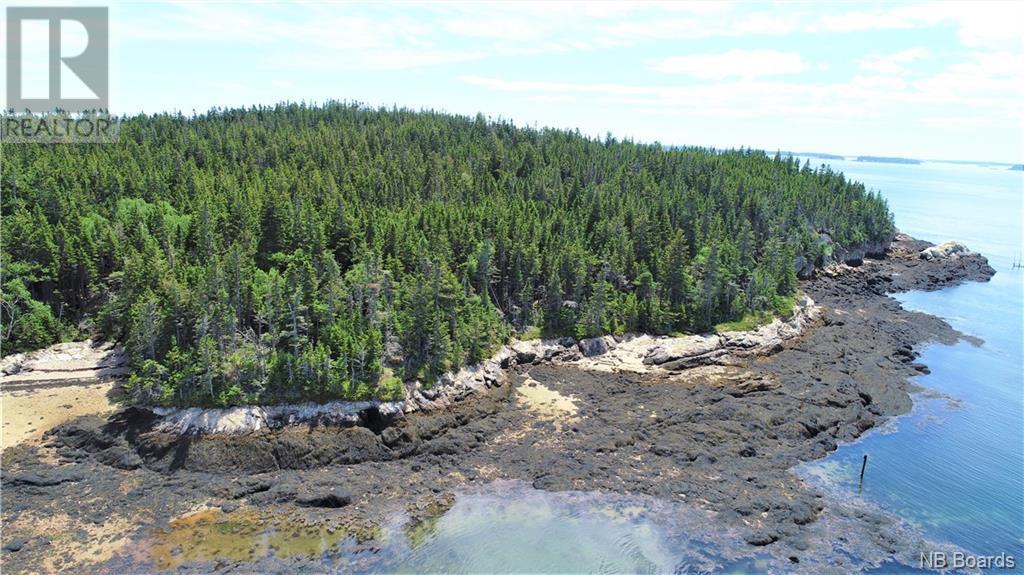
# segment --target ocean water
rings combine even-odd
[[[822,479],[825,486],[845,494],[856,492],[863,455],[869,456],[861,498],[910,522],[932,540],[952,543],[973,554],[996,556],[1004,553],[1015,557],[1016,572],[1024,571],[1024,386],[1022,360],[1024,345],[1024,270],[1012,268],[1013,260],[1021,258],[1024,174],[994,167],[949,164],[895,165],[839,161],[829,163],[851,177],[881,191],[888,200],[899,229],[915,237],[935,242],[956,239],[987,256],[997,273],[989,283],[971,283],[936,292],[911,292],[897,296],[905,307],[943,317],[958,330],[981,339],[980,345],[963,341],[951,346],[934,344],[924,347],[921,361],[929,366],[932,373],[914,378],[927,391],[915,395],[915,410],[817,462],[802,467],[801,472]]]

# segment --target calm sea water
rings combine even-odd
[[[1021,254],[1024,174],[994,167],[932,163],[915,166],[843,162],[830,162],[837,169],[883,193],[895,215],[899,229],[916,237],[936,242],[955,239],[986,255],[998,274],[989,283],[972,283],[932,293],[912,292],[897,297],[905,307],[941,316],[959,330],[982,339],[983,344],[929,345],[920,360],[930,366],[931,373],[914,380],[930,391],[916,395],[914,412],[838,451],[824,460],[805,467],[805,471],[824,477],[833,489],[855,491],[863,454],[869,454],[863,497],[918,526],[930,538],[953,543],[970,552],[984,555],[1013,554],[1020,571],[1024,570],[1024,394],[1022,355],[1024,324],[1024,270],[1012,269],[1012,262]]]

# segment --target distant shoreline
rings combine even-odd
[[[1008,162],[968,160],[923,159],[913,158],[879,156],[863,155],[846,155],[816,152],[802,152],[782,151],[781,154],[785,156],[830,160],[872,163],[890,163],[895,164],[918,165],[933,163],[1003,167],[1010,170],[1019,171],[1024,170],[1024,164],[1016,164]]]
[[[922,163],[922,161],[908,158],[892,157],[870,156],[858,156],[855,161],[862,162],[883,163],[902,164],[917,165]]]

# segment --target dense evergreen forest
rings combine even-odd
[[[129,394],[137,402],[174,405],[217,405],[400,396],[402,379],[425,378],[488,356],[511,335],[593,335],[637,331],[662,333],[705,330],[720,322],[779,307],[796,288],[794,260],[799,255],[818,261],[828,257],[819,230],[846,246],[892,233],[893,221],[884,200],[836,172],[755,151],[717,151],[587,138],[574,132],[519,128],[506,121],[336,103],[214,111],[195,117],[162,114],[125,119],[117,145],[9,145],[2,146],[2,332],[4,353],[41,347],[62,339],[92,335],[124,341],[133,363]]]

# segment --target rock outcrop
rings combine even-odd
[[[844,263],[848,265],[855,266],[860,265],[864,259],[869,257],[878,259],[883,257],[893,239],[894,235],[892,234],[880,239],[864,241],[850,246],[836,246],[833,253],[833,261]]]
[[[47,348],[27,353],[14,354],[0,359],[0,383],[5,389],[93,383],[126,376],[129,372],[127,356],[121,346],[110,343],[101,343],[85,340],[86,341],[59,343]]]
[[[643,358],[643,363],[647,365],[653,365],[670,370],[679,370],[711,363],[729,352],[724,347],[722,338],[716,334],[698,335],[677,338],[668,338],[666,344],[652,346]]]
[[[954,241],[948,241],[941,244],[926,248],[920,251],[920,258],[930,261],[936,259],[957,259],[967,256],[975,255],[975,253],[962,243]]]
[[[860,266],[866,258],[873,258],[878,259],[884,257],[886,253],[897,234],[890,234],[881,238],[861,242],[847,246],[836,244],[828,233],[819,232],[817,243],[823,246],[825,253],[831,254],[816,262],[802,254],[797,255],[794,262],[796,273],[799,279],[809,279],[814,276],[817,269],[836,264],[845,264],[851,266]]]
[[[406,398],[401,401],[335,401],[323,404],[311,403],[265,406],[241,406],[226,408],[189,408],[185,409],[158,407],[149,408],[158,418],[154,430],[179,435],[208,434],[236,435],[303,425],[330,427],[349,427],[360,426],[379,431],[390,426],[410,413],[435,411],[447,408],[482,390],[500,386],[507,382],[506,369],[514,363],[515,353],[507,345],[485,362],[444,374],[432,385],[428,386],[417,380],[406,384]]]
[[[359,401],[355,402],[336,401],[323,404],[310,403],[269,406],[240,406],[225,408],[204,408],[196,407],[184,409],[161,407],[149,408],[160,419],[153,428],[158,431],[181,435],[198,434],[241,434],[302,424],[345,427],[359,424],[369,427],[384,426],[403,415],[404,402]]]
[[[592,357],[604,354],[611,350],[616,344],[615,339],[609,336],[590,338],[579,340],[578,347],[584,357]]]
[[[798,300],[789,319],[777,318],[765,325],[750,331],[737,331],[676,337],[640,335],[628,335],[617,341],[610,337],[601,338],[601,345],[581,342],[581,350],[593,351],[606,347],[602,353],[583,353],[583,357],[576,357],[571,353],[553,355],[556,361],[584,368],[605,371],[626,371],[644,373],[656,369],[671,371],[679,371],[704,365],[727,364],[735,358],[771,354],[781,350],[785,343],[795,338],[820,315],[820,308],[804,294]]]

